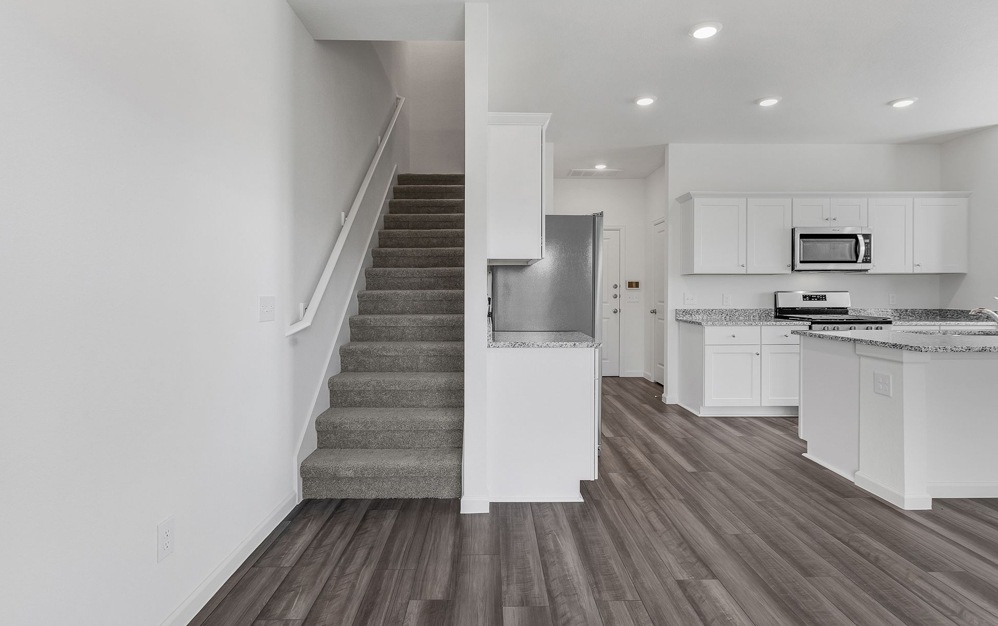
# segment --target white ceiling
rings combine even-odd
[[[624,170],[622,177],[644,177],[663,163],[662,145],[670,143],[882,143],[937,142],[958,133],[998,123],[998,1],[992,0],[569,0],[491,0],[490,5],[490,110],[552,112],[549,137],[556,145],[556,176],[565,176],[572,167],[589,168],[599,159]],[[462,3],[442,0],[288,0],[316,38],[387,39],[461,39]],[[686,34],[692,23],[717,20],[725,25],[718,37],[696,41]],[[916,96],[920,100],[909,109],[894,110],[885,103],[904,96]],[[784,98],[780,105],[764,110],[753,102],[773,93]],[[649,93],[659,99],[651,108],[637,108],[632,99]]]

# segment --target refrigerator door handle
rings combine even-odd
[[[595,342],[602,343],[602,289],[603,267],[602,259],[603,253],[603,212],[593,214],[593,274],[594,278],[593,293],[593,335]]]

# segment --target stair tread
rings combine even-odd
[[[381,234],[387,234],[392,236],[417,238],[422,237],[435,237],[452,235],[453,236],[464,235],[465,229],[440,228],[432,229],[391,229],[387,228],[380,231]]]
[[[462,450],[457,448],[377,449],[339,449],[321,448],[316,450],[303,461],[301,467],[302,478],[345,477],[398,477],[402,478],[436,476],[460,476],[462,464]]]
[[[344,345],[340,348],[341,355],[352,354],[373,354],[383,356],[402,356],[411,354],[430,355],[463,355],[463,342],[459,341],[369,341],[365,342],[351,342]]]
[[[464,388],[464,372],[342,372],[331,377],[328,384],[329,389],[337,391],[359,390],[364,391],[383,390],[421,391],[438,390],[459,390]]]
[[[436,184],[443,184],[464,185],[465,179],[465,175],[462,173],[455,174],[451,173],[441,174],[423,174],[407,173],[398,175],[398,184],[403,185]]]
[[[321,414],[316,421],[316,431],[347,430],[363,431],[372,430],[399,431],[463,430],[464,408],[456,407],[422,408],[362,407],[332,407]]]
[[[411,290],[395,290],[385,289],[383,290],[366,290],[358,292],[358,300],[383,300],[400,299],[423,300],[462,300],[464,297],[464,289],[433,289]]]
[[[393,248],[376,248],[372,249],[372,253],[376,255],[409,256],[463,256],[464,252],[463,246],[455,246],[453,247],[428,247],[424,248],[416,247],[407,248],[403,247]]]
[[[463,276],[464,267],[417,268],[397,267],[383,267],[379,268],[371,267],[366,270],[367,275],[382,275],[395,278],[434,277],[445,276],[443,277]]]
[[[357,315],[351,316],[350,320],[356,325],[381,326],[463,326],[463,314],[371,314],[367,315]]]

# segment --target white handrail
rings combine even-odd
[[[291,336],[311,326],[319,305],[322,300],[353,224],[357,212],[364,198],[401,111],[405,98],[398,95],[396,105],[391,119],[382,137],[381,141],[352,204],[319,280],[306,308],[304,317],[299,321],[291,325],[287,331],[285,336]]]

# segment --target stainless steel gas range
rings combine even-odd
[[[855,315],[849,313],[851,302],[850,292],[844,291],[816,292],[812,291],[775,291],[775,318],[785,320],[808,323],[811,330],[828,331],[869,330],[890,330],[892,323],[891,318],[887,317]]]

